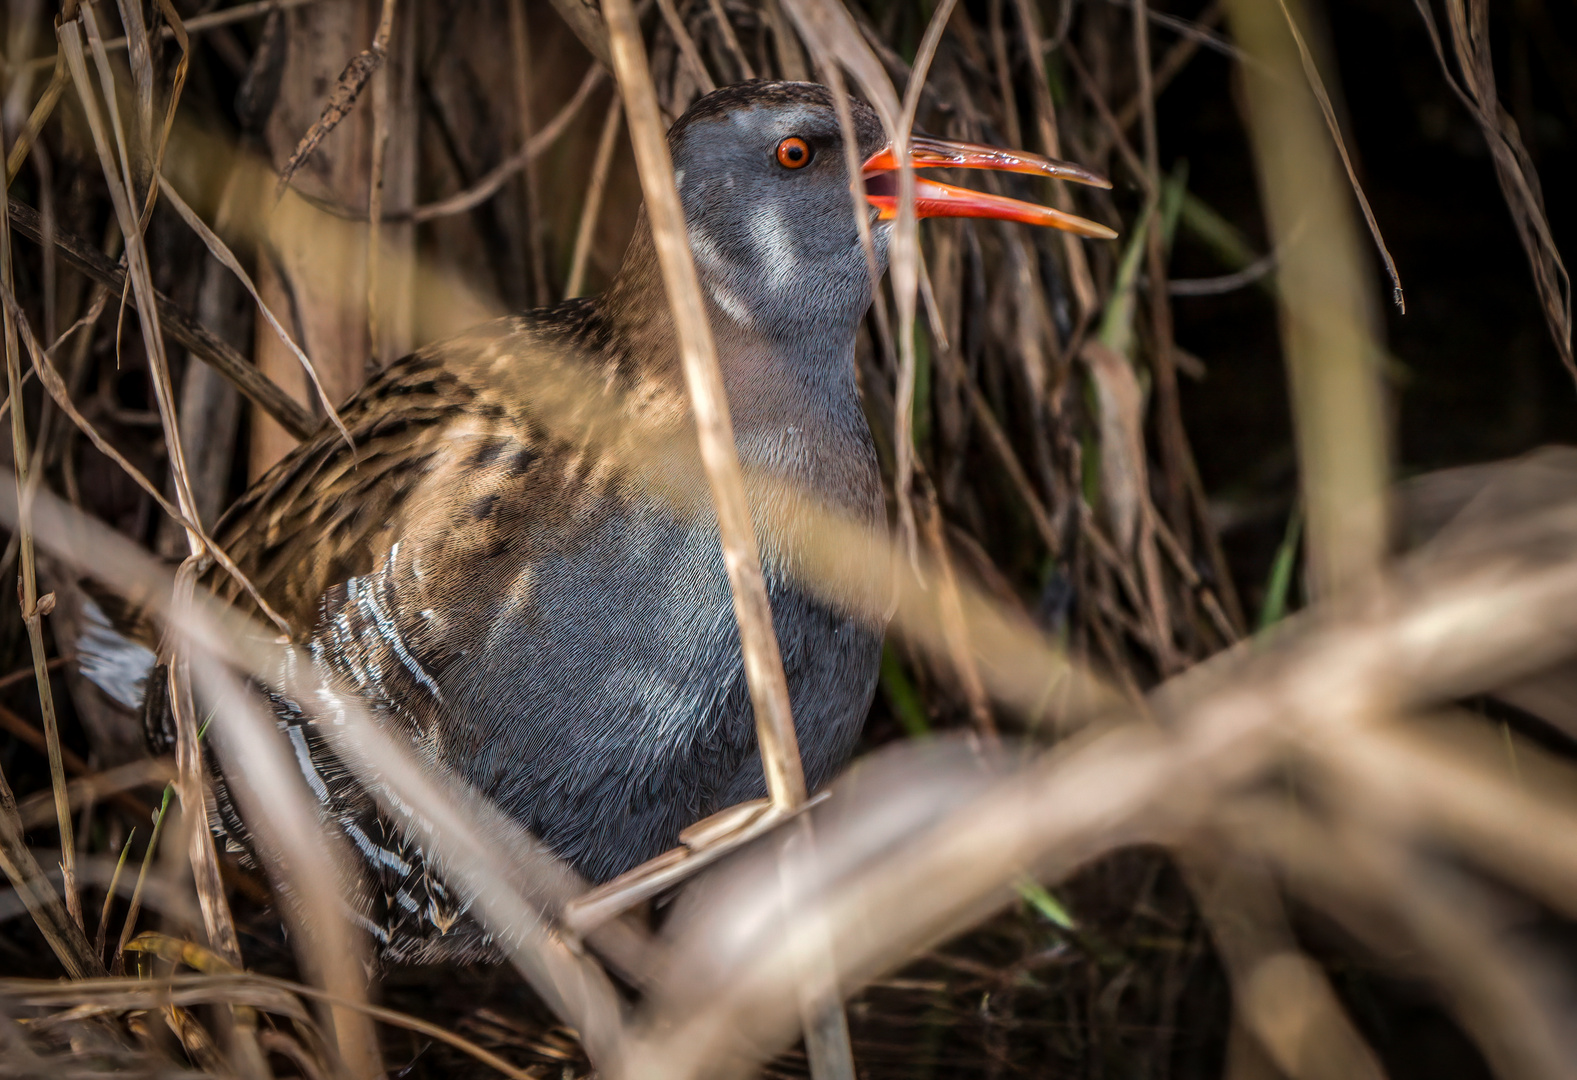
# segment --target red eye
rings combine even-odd
[[[810,147],[804,139],[797,137],[789,137],[782,140],[777,146],[776,157],[779,164],[788,169],[799,169],[806,165],[810,162],[812,155]]]

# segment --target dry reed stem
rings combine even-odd
[[[746,56],[735,33],[724,6],[723,0],[708,0],[710,12],[727,49],[739,69],[741,79],[748,80],[756,78],[755,71]]]
[[[0,979],[0,995],[21,1005],[46,1006],[67,1002],[89,1004],[107,1011],[156,1008],[161,1001],[184,1006],[202,1003],[241,1004],[290,1019],[306,1020],[309,1016],[290,991],[282,988],[264,977],[247,974],[203,974],[199,975],[173,975],[155,979],[95,978],[70,983],[27,979]]]
[[[11,417],[13,469],[18,489],[24,493],[17,532],[19,573],[18,596],[28,636],[42,716],[57,821],[61,842],[61,865],[66,909],[80,931],[85,923],[75,877],[76,844],[70,811],[57,719],[42,632],[42,615],[54,609],[54,596],[39,597],[29,505],[36,485],[30,474],[35,449],[29,444],[23,405],[18,333],[13,311],[8,305],[3,313],[3,332]],[[8,213],[0,224],[0,287],[8,298],[11,294],[13,274]],[[4,210],[9,195],[0,191],[0,210]]]
[[[604,69],[593,63],[588,68],[575,93],[552,119],[523,143],[520,149],[493,168],[469,188],[440,200],[418,206],[409,215],[412,222],[419,223],[467,211],[480,205],[497,193],[508,179],[546,151],[569,128],[592,93],[601,83],[605,76]]]
[[[319,118],[302,137],[279,173],[275,188],[275,199],[282,197],[294,176],[328,135],[350,114],[367,83],[382,67],[387,56],[389,38],[392,31],[395,0],[382,0],[379,23],[369,47],[354,56],[347,62],[325,104]]]
[[[1277,0],[1298,51],[1301,64],[1310,89],[1319,105],[1321,113],[1339,155],[1350,185],[1363,213],[1364,219],[1392,284],[1394,302],[1403,315],[1406,310],[1404,292],[1394,260],[1386,244],[1367,197],[1358,179],[1332,105],[1317,66],[1293,15],[1285,0]]]
[[[340,998],[313,987],[260,974],[221,972],[134,980],[114,979],[80,981],[65,987],[56,982],[26,979],[0,979],[0,999],[18,1004],[47,1007],[68,1003],[88,1004],[101,1014],[146,1008],[163,1000],[183,1007],[211,1003],[239,1005],[304,1023],[311,1019],[297,998],[304,997],[351,1010],[375,1020],[425,1035],[453,1047],[512,1080],[538,1080],[538,1073],[520,1069],[461,1035],[407,1013],[351,999]]]
[[[572,298],[582,295],[586,271],[623,118],[623,105],[622,100],[616,92],[611,98],[605,114],[592,167],[590,179],[579,219],[569,275],[565,290],[565,298]]]
[[[134,819],[149,819],[151,808],[141,800],[126,794],[132,789],[160,783],[173,779],[175,774],[168,758],[151,758],[131,762],[98,772],[90,771],[86,762],[77,759],[81,769],[67,787],[68,802],[74,811],[85,805],[109,800],[114,801]],[[33,830],[47,823],[55,813],[52,802],[52,794],[47,797],[40,793],[22,800],[17,809],[24,830]],[[67,769],[72,769],[71,758],[66,758]],[[8,729],[15,733],[15,729],[6,724]]]
[[[102,964],[94,954],[80,925],[65,908],[27,846],[15,799],[4,774],[0,771],[0,869],[10,881],[46,941],[69,975],[74,978],[86,978],[103,972]]]
[[[917,364],[915,345],[916,306],[923,255],[918,240],[918,220],[915,208],[915,174],[907,152],[926,76],[957,0],[942,0],[932,13],[916,55],[916,61],[904,93],[896,126],[888,131],[893,156],[898,162],[898,211],[889,242],[890,256],[889,278],[895,301],[899,362],[895,394],[894,435],[896,462],[893,484],[900,532],[910,549],[911,564],[917,567],[919,535],[915,507],[916,472],[914,419]],[[989,729],[989,715],[977,713],[976,720]],[[864,46],[863,40],[848,43],[849,51]],[[827,0],[832,4],[842,8],[841,0]]]
[[[1348,1017],[1322,971],[1299,949],[1275,882],[1266,866],[1245,858],[1206,833],[1179,851],[1180,864],[1231,980],[1238,1015],[1282,1073],[1296,1080],[1383,1080],[1385,1072]]]
[[[176,341],[206,363],[297,439],[304,439],[317,429],[320,422],[235,350],[214,335],[163,293],[155,293],[162,328]],[[13,200],[9,204],[10,223],[30,238],[59,252],[66,263],[98,283],[107,292],[124,293],[128,287],[125,271],[80,239],[55,229],[51,238],[37,212]],[[90,307],[90,312],[65,334],[97,321],[98,315]]]
[[[197,521],[188,518],[178,507],[171,503],[145,475],[119,452],[76,407],[70,398],[65,382],[48,358],[48,353],[33,334],[19,304],[9,289],[0,284],[0,302],[28,348],[32,365],[31,371],[38,374],[39,380],[56,404],[100,452],[113,462],[146,493],[166,515],[183,529],[197,537],[206,556],[211,557],[243,588],[265,616],[283,633],[289,633],[288,625],[228,556],[208,535]]]
[[[380,313],[381,245],[383,232],[385,173],[390,135],[389,73],[386,65],[380,64],[370,77],[372,85],[372,142],[368,202],[368,223],[365,261],[367,334],[370,352],[367,363],[379,369],[393,357],[381,356],[383,336]],[[381,52],[386,54],[393,27],[397,0],[383,0],[374,48],[381,41]],[[330,414],[338,422],[337,414],[330,408]]]
[[[1577,378],[1577,360],[1573,353],[1573,327],[1571,281],[1550,230],[1537,173],[1514,122],[1499,103],[1490,48],[1487,5],[1480,0],[1446,0],[1449,29],[1460,75],[1453,75],[1428,0],[1415,0],[1449,86],[1473,115],[1488,145],[1501,189],[1528,258],[1551,337],[1567,369]]]
[[[190,656],[183,643],[172,643],[166,658],[170,709],[176,733],[177,789],[189,834],[189,860],[209,941],[217,953],[237,967],[243,966],[238,939],[219,870],[213,835],[206,822],[209,794],[190,675]],[[202,565],[198,556],[187,556],[176,573],[171,605],[177,621],[194,600],[195,581]]]
[[[182,21],[171,0],[154,0],[180,50],[180,58],[176,65],[167,94],[168,100],[162,125],[155,142],[152,136],[151,119],[149,125],[149,143],[146,153],[150,160],[148,164],[150,173],[141,224],[144,229],[150,220],[158,194],[151,177],[161,174],[171,133],[189,70],[191,57],[191,45]],[[152,86],[151,59],[146,81]]]
[[[1147,232],[1145,251],[1149,284],[1148,291],[1150,324],[1151,366],[1155,381],[1156,415],[1166,515],[1182,534],[1185,551],[1190,548],[1189,507],[1185,462],[1191,455],[1184,429],[1174,353],[1173,324],[1167,280],[1165,239],[1158,225]],[[1132,19],[1134,66],[1138,79],[1136,97],[1139,103],[1144,151],[1142,181],[1157,206],[1162,198],[1162,186],[1149,35],[1148,0],[1134,0]]]
[[[1063,156],[1055,109],[1047,81],[1037,15],[1029,0],[1014,0],[1026,51],[1033,71],[1032,90],[1043,155],[1059,161]],[[1060,235],[1069,280],[1079,311],[1079,322],[1085,322],[1096,314],[1098,306],[1096,287],[1080,239],[1069,231]],[[1072,197],[1066,182],[1055,179],[1048,181],[1055,208],[1066,212],[1072,211]],[[1001,78],[1009,78],[1004,66]],[[1005,54],[999,61],[1005,64]],[[1013,100],[1010,93],[1006,100]]]
[[[24,130],[18,135],[6,160],[5,185],[9,189],[63,93],[69,79],[64,54],[58,51],[52,61],[54,69],[50,82],[32,110]]]
[[[1562,1044],[1560,1007],[1539,989],[1546,975],[1500,938],[1494,917],[1480,901],[1463,894],[1461,878],[1453,882],[1428,871],[1392,837],[1376,838],[1369,826],[1349,818],[1329,830],[1292,811],[1284,798],[1244,801],[1220,814],[1221,824],[1241,849],[1259,852],[1276,861],[1287,886],[1318,906],[1376,955],[1401,971],[1437,983],[1497,1075],[1508,1077],[1570,1078],[1570,1057]]]
[[[551,0],[553,6],[587,49],[605,70],[612,71],[614,65],[611,57],[608,33],[597,5],[590,0]]]
[[[898,367],[897,402],[893,411],[894,444],[897,460],[893,488],[901,534],[913,568],[918,568],[919,540],[912,502],[911,481],[914,473],[912,411],[915,362],[913,332],[919,253],[914,204],[914,171],[907,155],[908,129],[903,120],[904,109],[885,70],[841,0],[783,0],[820,73],[833,90],[844,141],[852,204],[873,282],[874,304],[883,347],[892,360],[895,340]],[[898,165],[898,213],[889,242],[889,277],[897,309],[898,329],[892,328],[878,283],[862,181],[842,72],[845,68],[853,75],[880,119]]]
[[[694,40],[680,17],[673,0],[656,0],[658,8],[667,27],[674,38],[683,60],[703,93],[711,93],[717,86],[707,69]]]
[[[684,214],[673,179],[672,163],[639,29],[630,0],[609,0],[604,6],[616,76],[625,105],[653,238],[673,314],[685,378],[695,416],[701,459],[716,508],[720,541],[740,634],[745,671],[756,718],[757,736],[770,797],[781,809],[791,809],[805,800],[806,791],[784,673],[772,622],[754,529],[747,503],[722,378],[688,240]]]
[[[1499,763],[1504,751],[1502,739],[1463,717],[1450,726],[1438,717],[1427,729],[1416,726],[1365,730],[1352,739],[1328,746],[1311,744],[1305,747],[1318,785],[1334,793],[1342,790],[1372,792],[1364,816],[1384,823],[1390,831],[1420,834],[1468,854],[1495,873],[1568,918],[1577,917],[1577,768],[1550,758],[1522,740],[1517,743],[1518,775],[1509,775]]]
[[[807,793],[783,666],[775,634],[757,544],[737,454],[724,386],[689,244],[684,211],[677,192],[665,134],[639,28],[630,0],[603,0],[614,70],[624,99],[649,221],[675,324],[683,368],[696,423],[701,458],[716,509],[720,541],[736,615],[747,682],[755,714],[757,740],[769,797],[781,813],[804,803]],[[818,1080],[853,1080],[853,1065],[846,1027],[837,995],[826,996],[812,987],[802,987],[801,1011],[812,1074]],[[816,954],[816,973],[832,971],[830,955],[823,949]]]
[[[986,740],[995,740],[998,733],[990,708],[988,696],[973,655],[958,577],[947,545],[942,514],[935,491],[928,477],[922,477],[920,525],[932,560],[939,573],[932,582],[938,590],[937,619],[942,629],[950,660],[968,704],[971,720],[977,732]]]
[[[212,1071],[232,1071],[245,1080],[273,1080],[257,1040],[258,1013],[248,1005],[232,1004],[229,1009],[215,1017],[211,1023],[224,1025],[222,1039],[230,1065],[228,1070],[217,1046],[209,1046],[211,1035],[197,1018],[172,1006],[166,1006],[172,1029],[201,1066]],[[232,974],[239,970],[226,959],[200,945],[150,931],[139,935],[123,947],[126,952],[149,955],[173,964],[183,964],[205,974]]]
[[[1372,332],[1376,317],[1350,207],[1318,108],[1308,88],[1269,74],[1299,70],[1297,48],[1279,11],[1248,0],[1229,0],[1227,7],[1237,42],[1256,62],[1243,66],[1252,141],[1267,218],[1280,259],[1278,279],[1284,353],[1291,383],[1304,506],[1308,517],[1310,575],[1317,596],[1364,588],[1374,580],[1387,549],[1387,516],[1384,491],[1387,459],[1377,365],[1379,349]]]
[[[162,174],[156,177],[157,186],[181,218],[201,240],[210,253],[235,276],[253,300],[258,310],[278,338],[296,358],[309,378],[328,419],[349,444],[350,436],[339,416],[335,403],[329,398],[313,362],[291,336],[263,299],[253,280],[227,245],[182,198]],[[376,254],[378,230],[369,228],[368,252]]]
[[[27,908],[35,924],[68,975],[74,979],[88,978],[103,973],[103,968],[81,928],[67,911],[28,849],[15,810],[15,802],[9,787],[0,775],[0,867]]]
[[[330,994],[351,1003],[365,1003],[367,942],[344,915],[348,906],[339,886],[353,877],[355,864],[342,839],[322,829],[316,804],[284,735],[218,657],[203,652],[201,641],[187,640],[186,647],[205,701],[224,721],[214,726],[213,739],[232,779],[228,789],[243,809],[250,833],[276,882],[290,882],[283,907],[297,942],[296,951],[304,970]],[[364,1014],[353,1005],[332,1007],[332,1025],[341,1058],[354,1078],[374,1080],[384,1072],[374,1031]]]
[[[168,362],[164,349],[141,222],[132,211],[134,187],[113,77],[91,6],[80,9],[82,21],[63,24],[57,32],[81,100],[126,246],[127,275],[135,297],[177,499],[184,520],[195,523],[197,516],[178,428]],[[190,858],[209,940],[219,952],[239,965],[239,947],[233,921],[220,879],[212,835],[204,827],[190,829]],[[170,695],[177,722],[177,766],[182,776],[177,786],[186,812],[199,824],[205,820],[206,800],[195,718],[190,715],[189,688],[182,679],[183,665],[178,657],[169,667]],[[119,155],[118,169],[88,76],[82,45],[82,29],[86,28]],[[185,529],[190,553],[186,566],[204,550],[202,538],[193,528]],[[190,596],[191,572],[187,573],[183,599]],[[149,183],[149,208],[154,186]]]
[[[535,111],[532,98],[532,80],[534,68],[531,52],[530,27],[524,0],[509,0],[507,12],[512,54],[514,59],[511,83],[521,144],[528,147],[533,137]],[[521,171],[523,204],[525,213],[525,244],[535,306],[544,307],[551,303],[547,262],[544,244],[539,178],[533,157],[528,156]],[[370,221],[377,222],[377,216],[370,216]]]
[[[857,135],[853,124],[852,109],[841,66],[818,45],[812,43],[818,72],[831,90],[842,137],[846,172],[848,177],[851,206],[867,268],[880,347],[890,367],[896,367],[896,351],[893,332],[884,294],[881,287],[881,273],[876,254],[861,170]]]
[[[956,574],[947,551],[940,508],[928,476],[920,476],[921,528],[940,574],[935,583],[940,591],[941,618],[953,667],[957,673],[976,729],[986,738],[995,739],[996,729],[985,691],[971,653]],[[916,235],[915,260],[918,277],[906,294],[895,276],[894,281],[899,319],[900,361],[895,411],[895,443],[899,450],[894,484],[902,521],[909,529],[915,529],[913,493],[916,469],[913,425],[916,364],[914,345],[916,290],[929,279]],[[900,127],[906,141],[912,131],[931,65],[958,0],[942,0],[933,11],[919,46],[903,98]],[[909,214],[914,217],[912,172],[910,168]],[[946,351],[945,335],[932,331],[940,349]],[[904,228],[904,212],[901,204],[897,228]],[[917,230],[917,221],[909,220],[909,227]],[[900,179],[900,202],[903,198],[903,185]]]

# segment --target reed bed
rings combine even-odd
[[[236,5],[16,0],[7,11],[0,267],[13,469],[0,494],[18,600],[3,599],[0,729],[0,1075],[225,1077],[854,1075],[1356,1077],[1418,1074],[1426,1045],[1385,1029],[1402,1012],[1426,1015],[1458,1057],[1429,1076],[1577,1077],[1577,967],[1566,941],[1577,914],[1577,453],[1558,449],[1401,479],[1385,309],[1419,305],[1387,243],[1385,202],[1364,180],[1335,65],[1342,44],[1318,10],[1282,0],[1218,0],[1200,10],[1092,0],[893,3],[835,0],[274,0]],[[227,607],[195,584],[208,569],[240,578],[207,531],[230,500],[384,363],[494,315],[596,290],[613,276],[643,198],[662,257],[700,443],[676,446],[656,428],[622,427],[575,366],[546,362],[514,376],[551,424],[597,434],[621,467],[686,513],[717,510],[772,800],[756,837],[665,894],[661,917],[589,915],[587,883],[457,778],[435,774],[296,655],[297,632],[262,601]],[[899,147],[913,129],[1068,158],[1114,177],[1112,192],[995,173],[982,182],[1110,224],[1113,245],[993,223],[898,220],[891,271],[860,339],[859,380],[882,460],[892,527],[874,532],[739,464],[662,136],[666,124],[712,87],[753,77],[813,79],[872,103]],[[337,696],[345,760],[440,862],[508,963],[470,968],[379,968],[340,908],[347,865],[254,686]],[[1243,289],[1274,305],[1297,450],[1285,533],[1267,561],[1234,553],[1190,437],[1185,383],[1209,365],[1177,343],[1175,303]],[[795,505],[792,563],[808,588],[892,612],[878,705],[860,759],[808,809],[747,499]],[[1412,17],[1504,195],[1553,370],[1572,367],[1570,289],[1525,131],[1501,103],[1489,4],[1420,0]],[[1257,251],[1162,155],[1164,94],[1205,52],[1228,59],[1264,231]],[[71,650],[101,611],[149,624],[170,649],[177,754],[149,760],[137,719],[83,679]],[[208,755],[229,773],[267,873],[236,866],[204,827]],[[1183,235],[1217,259],[1215,276],[1171,280]],[[1537,1],[1517,18],[1554,26]]]

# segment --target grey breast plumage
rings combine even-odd
[[[219,526],[217,537],[264,595],[303,630],[301,640],[325,676],[366,702],[378,719],[464,778],[593,880],[605,880],[673,845],[684,825],[764,790],[731,600],[677,372],[621,357],[604,336],[596,303],[584,301],[491,325],[403,360],[368,385],[342,412],[352,443],[328,427],[265,476]],[[312,709],[277,694],[272,701],[323,812],[366,863],[354,907],[388,958],[419,959],[486,954],[487,944],[422,852],[336,759]],[[881,632],[872,619],[821,598],[768,559],[770,594],[810,781],[821,784],[847,759],[874,690]],[[879,513],[873,449],[855,433],[856,470],[871,472],[860,516]],[[223,797],[215,824],[236,850],[247,851],[245,825]],[[247,602],[235,584],[216,575],[214,587],[237,604]]]

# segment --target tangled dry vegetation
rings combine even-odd
[[[3,106],[8,188],[0,251],[14,479],[0,496],[19,602],[4,623],[6,752],[1,797],[0,1076],[284,1076],[800,1074],[863,1075],[1382,1076],[1347,966],[1360,963],[1446,1014],[1500,1077],[1577,1076],[1572,963],[1550,942],[1577,917],[1577,559],[1577,457],[1559,451],[1392,484],[1377,264],[1391,262],[1342,140],[1326,40],[1297,3],[1217,0],[1187,18],[1128,2],[850,3],[837,0],[267,0],[239,5],[10,3]],[[659,921],[575,922],[581,884],[514,826],[362,722],[358,765],[422,814],[447,871],[510,951],[511,968],[370,972],[335,903],[336,860],[281,743],[240,680],[274,678],[281,646],[191,593],[196,563],[220,557],[203,531],[236,493],[383,362],[496,313],[595,290],[614,273],[642,193],[662,230],[661,127],[712,86],[762,76],[818,79],[872,101],[889,126],[1065,156],[1115,177],[1112,193],[994,174],[985,182],[1108,222],[1122,237],[1110,246],[994,223],[934,222],[897,240],[892,274],[859,349],[860,382],[889,483],[892,534],[873,537],[809,504],[797,539],[812,583],[897,594],[872,745],[830,797],[689,882]],[[1178,379],[1200,363],[1173,342],[1172,298],[1245,287],[1275,296],[1295,418],[1304,541],[1290,528],[1255,620],[1245,613],[1183,422]],[[1488,147],[1560,359],[1572,367],[1570,288],[1518,128],[1499,102],[1483,0],[1418,0],[1419,28]],[[1235,64],[1269,243],[1263,257],[1160,162],[1156,100],[1204,49]],[[155,761],[73,666],[88,593],[128,597],[176,640],[209,730],[186,705],[177,760]],[[200,821],[203,752],[245,763],[256,801],[242,807],[275,854],[269,882],[218,859]],[[1181,229],[1212,246],[1222,277],[1168,282],[1172,244]],[[700,332],[689,373],[706,439],[709,349]],[[715,478],[726,543],[739,476]],[[542,388],[580,418],[581,387]],[[1311,602],[1286,614],[1296,565]]]

